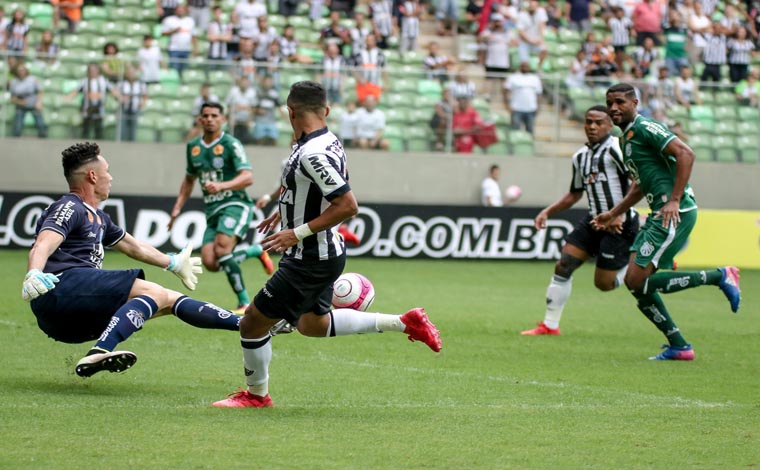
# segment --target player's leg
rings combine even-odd
[[[624,284],[624,280],[628,267],[630,255],[630,247],[634,240],[638,232],[639,226],[637,217],[632,217],[624,223],[622,233],[618,234],[603,232],[600,240],[598,254],[596,260],[596,267],[594,280],[595,286],[602,291],[610,291]]]
[[[219,216],[216,231],[217,234],[222,233],[231,237],[234,244],[232,250],[232,257],[235,263],[239,264],[250,258],[258,258],[267,274],[271,275],[274,270],[274,265],[268,254],[260,244],[252,244],[246,248],[241,248],[235,249],[240,240],[244,240],[253,219],[253,205],[243,204],[240,205],[230,206],[224,209]]]

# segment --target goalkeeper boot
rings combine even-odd
[[[651,360],[673,360],[690,361],[694,359],[695,355],[691,344],[682,347],[678,347],[666,344],[661,347],[665,350],[655,356],[648,358]]]
[[[212,406],[217,407],[240,408],[252,407],[259,408],[273,407],[274,405],[272,400],[269,394],[263,397],[258,395],[254,395],[247,390],[241,390],[241,391],[228,395],[228,398],[213,403]]]
[[[439,330],[430,322],[428,317],[422,308],[414,308],[400,317],[400,321],[405,325],[404,334],[407,334],[410,341],[419,341],[423,342],[427,345],[435,352],[440,352],[442,345]]]
[[[133,353],[128,351],[106,351],[94,349],[78,362],[75,369],[76,374],[84,378],[89,377],[100,371],[117,372],[122,372],[132,367],[137,360],[137,356]]]
[[[539,335],[560,335],[560,328],[550,328],[545,325],[542,321],[537,327],[529,330],[522,331],[520,335],[526,335],[530,336]]]
[[[739,269],[732,266],[727,266],[718,270],[724,275],[718,285],[718,286],[729,301],[732,312],[736,313],[739,308],[741,297],[741,293],[739,285]]]

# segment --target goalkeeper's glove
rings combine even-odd
[[[59,282],[58,277],[50,273],[45,273],[37,269],[32,269],[25,276],[22,287],[22,296],[24,300],[28,302],[46,293],[55,288],[55,283]]]
[[[192,248],[192,244],[188,243],[184,249],[179,254],[167,254],[170,258],[170,264],[164,269],[172,272],[181,279],[182,283],[190,290],[195,290],[198,280],[195,274],[199,274],[203,272],[201,265],[201,259],[198,257],[191,257]]]

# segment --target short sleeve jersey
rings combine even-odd
[[[657,211],[669,200],[675,180],[676,168],[675,157],[663,154],[664,149],[676,136],[659,122],[637,115],[633,122],[629,124],[623,132],[620,142],[625,164],[631,175],[643,192],[652,211]],[[696,203],[692,189],[687,184],[680,202],[680,212],[696,209]]]
[[[90,268],[101,269],[104,255],[104,246],[109,247],[119,242],[125,235],[125,231],[113,223],[106,213],[85,203],[76,195],[69,193],[53,203],[44,210],[37,221],[35,234],[47,230],[51,230],[63,236],[64,240],[48,259],[43,272],[54,273],[59,273],[72,268]]]
[[[236,177],[241,170],[252,170],[244,149],[240,141],[230,135],[223,132],[220,138],[207,145],[200,136],[187,143],[186,159],[187,163],[186,170],[187,174],[198,178],[202,189],[207,218],[214,215],[217,211],[231,203],[243,202],[247,204],[253,204],[252,200],[245,190],[227,190],[214,194],[208,193],[205,188],[206,182],[213,182],[228,181]]]

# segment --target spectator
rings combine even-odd
[[[399,51],[402,55],[407,52],[416,50],[416,42],[420,32],[420,16],[422,12],[422,8],[418,0],[405,0],[399,8],[403,15],[401,23],[401,42]]]
[[[464,68],[461,68],[455,73],[454,80],[449,87],[451,91],[452,98],[455,100],[462,98],[469,100],[475,99],[476,93],[475,83],[468,79]]]
[[[434,112],[430,122],[430,126],[435,136],[434,145],[434,150],[443,151],[448,140],[450,125],[452,117],[451,94],[450,89],[443,89],[441,100],[435,105]]]
[[[156,10],[159,24],[161,23],[167,18],[176,14],[176,10],[180,0],[156,0]]]
[[[266,59],[265,64],[261,69],[261,73],[265,76],[273,77],[273,86],[279,91],[281,82],[280,76],[280,72],[284,58],[283,57],[280,50],[280,43],[278,39],[270,43],[268,51],[268,55]]]
[[[25,13],[20,7],[14,10],[10,23],[5,28],[6,34],[4,44],[0,45],[0,50],[4,49],[7,54],[9,69],[14,73],[17,66],[24,61],[24,55],[27,48],[27,36],[30,28],[25,19]]]
[[[708,28],[708,32],[704,35],[706,43],[703,52],[703,58],[704,68],[700,80],[703,82],[711,81],[716,82],[721,82],[721,66],[726,63],[726,38],[719,23],[715,23]]]
[[[377,37],[376,41],[378,46],[382,49],[388,48],[388,39],[393,35],[393,21],[390,2],[386,0],[372,0],[370,4],[371,18],[374,32]]]
[[[741,26],[743,28],[743,22],[735,6],[728,2],[726,2],[722,17],[719,22],[723,31],[726,36],[735,36]]]
[[[338,12],[343,14],[348,17],[354,16],[352,15],[356,6],[356,0],[331,0],[328,5],[330,12]]]
[[[608,86],[610,82],[609,78],[619,70],[614,61],[614,55],[612,51],[604,47],[600,42],[588,65],[586,76],[591,78],[591,87],[602,86]]]
[[[477,34],[481,15],[485,4],[485,0],[468,0],[465,11],[465,18],[463,28],[465,33]]]
[[[266,76],[260,81],[260,87],[257,93],[257,100],[255,108],[255,125],[253,131],[253,138],[256,144],[261,145],[273,146],[276,145],[279,134],[277,126],[277,113],[280,109],[279,94],[273,85],[273,81],[272,77]]]
[[[136,137],[136,133],[140,111],[143,109],[148,99],[147,88],[146,84],[140,81],[134,68],[127,67],[124,74],[124,78],[118,85],[121,105],[120,126],[120,136],[122,141],[134,141]]]
[[[728,57],[730,81],[735,84],[747,78],[749,69],[750,55],[755,48],[754,44],[748,37],[748,32],[745,26],[740,26],[736,31],[735,37],[728,40],[727,47],[729,52]]]
[[[660,67],[658,70],[658,76],[651,79],[648,85],[645,101],[649,109],[653,114],[658,111],[662,111],[666,113],[667,109],[678,103],[675,92],[675,85],[673,81],[669,76],[669,69],[666,67]]]
[[[70,34],[74,33],[78,25],[82,18],[82,8],[84,4],[84,0],[49,0],[49,2],[53,7],[53,27],[55,30],[59,30],[59,20],[64,19],[67,23],[67,27],[65,31]]]
[[[320,44],[324,47],[330,44],[336,44],[341,52],[343,52],[343,47],[350,42],[350,34],[347,28],[343,27],[340,23],[340,13],[337,11],[330,11],[330,24],[321,30],[320,35]]]
[[[735,88],[736,97],[739,104],[757,107],[759,103],[760,93],[760,71],[755,69],[750,72],[747,78],[738,83]]]
[[[369,35],[367,38],[366,49],[359,54],[356,66],[360,69],[359,74],[362,82],[370,83],[382,87],[382,74],[386,63],[384,54],[377,44],[375,35]]]
[[[187,0],[187,3],[190,17],[194,20],[195,26],[199,31],[206,31],[209,25],[210,17],[209,0]]]
[[[515,130],[519,129],[524,125],[526,131],[533,134],[536,114],[538,110],[538,99],[543,91],[541,82],[538,76],[532,72],[529,62],[524,62],[520,64],[519,72],[509,76],[505,82],[504,87],[508,94],[509,100],[508,110],[511,112],[511,128]]]
[[[681,14],[675,9],[671,9],[668,14],[669,19],[668,24],[664,30],[665,44],[665,66],[668,70],[668,74],[672,76],[676,76],[682,67],[689,64],[688,55],[686,48],[687,43],[688,31],[683,25],[681,18]]]
[[[701,104],[701,100],[699,96],[699,89],[698,84],[692,77],[692,69],[687,66],[681,69],[679,77],[675,79],[674,87],[674,91],[677,102],[688,109],[690,108],[692,104]]]
[[[703,11],[701,1],[695,1],[693,4],[693,12],[689,19],[689,32],[691,39],[690,44],[688,44],[689,56],[689,60],[691,64],[698,63],[702,58],[703,50],[706,44],[705,34],[709,32],[712,22],[708,16]]]
[[[357,110],[356,125],[356,137],[358,146],[363,149],[378,149],[387,150],[389,147],[389,142],[383,138],[386,123],[384,112],[376,107],[377,102],[374,96],[367,96],[363,102],[363,106]]]
[[[547,19],[546,26],[557,32],[562,26],[563,13],[561,8],[556,0],[548,0],[544,8],[547,15]]]
[[[311,21],[313,23],[322,18],[323,14],[323,11],[325,7],[325,0],[309,0],[309,18]]]
[[[254,57],[253,59],[254,45],[253,40],[246,38],[240,38],[239,51],[237,56],[233,59],[236,64],[235,70],[235,74],[237,77],[246,76],[251,84],[255,82],[256,65]]]
[[[586,34],[585,39],[581,46],[581,48],[586,55],[586,59],[590,60],[595,52],[598,44],[595,33],[592,31],[587,33]]]
[[[140,74],[140,78],[143,83],[148,84],[159,83],[163,57],[160,49],[152,35],[143,35],[143,45],[137,50],[138,67]]]
[[[266,62],[269,56],[269,50],[271,43],[279,41],[279,35],[276,29],[268,24],[268,18],[265,14],[257,18],[258,29],[259,31],[254,40],[255,45],[254,54],[254,60],[262,62]]]
[[[637,47],[631,57],[634,76],[638,78],[642,78],[648,76],[653,65],[658,58],[658,51],[654,46],[654,42],[651,37],[647,37],[644,41],[642,46]]]
[[[454,138],[454,147],[457,153],[472,153],[475,143],[475,136],[483,126],[483,122],[478,112],[470,106],[470,101],[464,98],[457,99],[457,104],[453,112],[451,125]]]
[[[366,47],[366,38],[373,32],[371,24],[365,20],[366,15],[362,12],[357,11],[354,16],[355,24],[352,28],[349,29],[349,33],[351,45],[351,53],[350,57],[353,62],[355,57],[362,52]]]
[[[626,50],[630,43],[630,38],[633,27],[633,23],[625,14],[625,10],[621,7],[613,7],[613,16],[608,19],[607,23],[612,35],[612,43],[615,53],[615,62],[618,70],[622,70],[623,64],[628,58]]]
[[[591,28],[591,0],[567,0],[566,17],[566,21],[569,28],[581,32],[588,32]]]
[[[335,43],[326,46],[322,64],[323,71],[322,78],[322,83],[326,91],[328,104],[332,105],[341,103],[342,77],[342,73],[345,66],[345,59],[340,55],[338,47]]]
[[[51,65],[58,62],[58,53],[60,49],[58,45],[55,44],[53,32],[52,30],[44,30],[41,35],[39,44],[35,47],[35,56],[37,60],[46,64]]]
[[[253,139],[250,131],[254,121],[254,111],[257,97],[255,89],[250,86],[250,80],[245,74],[237,79],[237,84],[230,91],[227,97],[226,102],[229,112],[229,119],[233,136],[239,140],[244,144],[252,143]]]
[[[27,68],[23,63],[16,66],[16,78],[10,80],[9,86],[9,90],[11,97],[11,101],[15,106],[15,113],[12,132],[13,137],[20,137],[23,131],[25,117],[27,113],[31,113],[34,119],[37,130],[38,137],[43,138],[47,137],[47,129],[42,114],[42,91],[36,78],[30,75]]]
[[[489,167],[489,175],[481,182],[481,205],[487,207],[500,207],[504,206],[501,190],[499,185],[500,171],[499,165],[494,164]]]
[[[101,63],[101,70],[104,77],[112,83],[116,83],[122,79],[123,79],[124,69],[124,62],[118,55],[118,47],[114,42],[109,42],[104,45],[103,52],[104,57]]]
[[[440,46],[438,42],[432,41],[428,46],[428,54],[425,58],[423,64],[427,74],[427,79],[436,79],[443,83],[445,83],[448,79],[448,70],[454,65],[456,61],[440,52]]]
[[[176,7],[175,14],[164,19],[162,23],[162,35],[169,37],[168,53],[169,59],[169,67],[175,69],[181,77],[192,51],[193,56],[198,56],[197,43],[197,38],[195,32],[195,23],[193,19],[187,15],[187,5],[181,4]]]
[[[0,4],[0,50],[4,50],[7,33],[7,28],[11,21],[5,16],[4,7]]]
[[[105,115],[105,105],[107,93],[112,94],[115,98],[119,99],[119,93],[101,74],[100,65],[94,62],[87,65],[87,77],[81,81],[79,87],[65,96],[65,99],[70,100],[78,94],[82,95],[81,107],[82,123],[82,133],[81,137],[85,139],[90,138],[90,131],[92,131],[95,139],[99,140],[103,138],[103,119]]]
[[[212,12],[213,19],[208,25],[207,34],[207,38],[209,42],[209,46],[207,54],[210,64],[210,68],[214,70],[222,70],[225,66],[225,62],[229,57],[228,44],[232,39],[232,32],[233,28],[232,24],[224,20],[222,8],[218,5],[214,5]]]
[[[458,15],[458,8],[456,0],[440,0],[437,2],[436,15],[438,22],[437,34],[440,36],[455,35],[457,31]]]
[[[205,82],[200,87],[200,94],[194,99],[192,112],[193,122],[190,128],[184,138],[185,141],[189,141],[203,134],[203,129],[200,120],[200,113],[203,103],[219,103],[220,101],[219,97],[211,92],[211,83]]]
[[[339,136],[343,143],[344,148],[350,148],[356,145],[357,120],[358,116],[356,103],[353,101],[347,101],[345,109],[340,118],[339,131]]]
[[[501,83],[505,76],[510,70],[510,46],[516,46],[518,42],[514,34],[506,29],[504,16],[499,13],[495,13],[490,16],[490,23],[489,28],[483,31],[479,36],[478,41],[485,44],[485,58],[484,62],[486,75],[486,79],[492,82],[492,89],[488,96],[494,95],[493,90],[493,84]]]
[[[234,12],[238,25],[239,25],[238,34],[240,38],[246,38],[253,39],[258,33],[258,17],[267,15],[265,3],[257,0],[241,0],[235,5]]]
[[[547,55],[547,51],[544,41],[544,36],[545,26],[548,19],[544,8],[540,6],[538,0],[529,0],[527,9],[519,13],[517,19],[517,25],[519,40],[518,51],[518,55],[521,62],[525,62],[530,61],[531,56],[538,54],[539,61],[538,64],[539,70]]]
[[[278,8],[277,10],[278,14],[283,16],[288,17],[296,15],[299,4],[301,0],[278,0]],[[319,3],[314,0],[311,0],[312,3]],[[320,17],[321,15],[321,7],[320,9]]]
[[[643,0],[637,3],[633,10],[632,19],[636,36],[637,45],[641,47],[647,37],[651,38],[657,47],[661,44],[658,36],[661,32],[663,19],[660,4],[654,0]]]
[[[581,88],[587,88],[586,81],[586,74],[589,62],[583,50],[579,50],[570,66],[566,77],[565,78],[565,83],[568,89]]]

